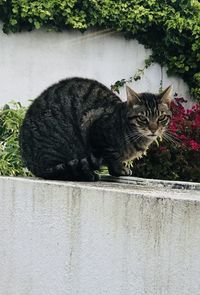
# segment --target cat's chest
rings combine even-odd
[[[140,148],[142,149],[140,150],[135,149],[137,148],[131,147],[126,148],[126,149],[123,154],[123,161],[128,161],[140,158],[144,155],[146,155],[146,151],[148,147],[145,146],[144,148]]]

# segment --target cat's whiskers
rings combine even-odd
[[[176,137],[176,136],[169,132],[171,131],[168,130],[164,132],[163,135],[163,139],[168,142],[171,143],[176,144],[180,144],[181,142],[181,140]]]
[[[169,130],[166,130],[165,133],[175,139],[179,141],[180,142],[182,141],[178,138],[177,137],[176,135]]]
[[[165,142],[169,143],[173,143],[171,139],[167,139],[169,138],[163,135],[163,138]]]
[[[131,139],[134,140],[132,139],[137,140],[140,136],[140,134],[136,131],[134,131],[134,132],[122,134],[120,134],[118,138],[119,140],[123,140],[127,143],[129,143]]]
[[[129,141],[135,141],[135,142],[139,141],[139,138],[140,140],[143,136],[139,133],[138,132],[130,134],[129,134],[125,136],[125,141],[131,142]]]
[[[169,137],[173,138],[177,143],[181,143],[182,142],[181,139],[180,139],[170,131],[168,130],[167,129],[166,133]]]

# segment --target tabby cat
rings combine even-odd
[[[164,133],[170,120],[171,116],[170,106],[172,87],[170,86],[160,94],[142,93],[138,94],[127,86],[127,102],[122,102],[119,97],[106,87],[97,81],[93,80],[75,77],[63,80],[44,91],[38,98],[33,101],[26,114],[20,132],[20,145],[22,157],[27,167],[34,175],[45,179],[72,180],[93,181],[98,180],[98,174],[94,171],[99,170],[102,164],[106,164],[110,174],[114,176],[127,175],[131,175],[131,170],[125,166],[124,161],[131,160],[143,154],[152,142]]]

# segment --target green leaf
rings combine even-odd
[[[13,24],[13,26],[17,24],[17,20],[15,19],[11,19],[10,22],[12,26]]]
[[[40,29],[41,25],[38,21],[34,21],[34,25],[36,29]]]

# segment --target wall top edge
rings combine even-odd
[[[115,192],[123,197],[124,195],[128,195],[131,197],[155,198],[158,199],[171,199],[176,200],[195,201],[200,202],[200,183],[195,183],[168,181],[160,180],[146,179],[131,177],[121,177],[101,176],[102,180],[97,182],[81,182],[59,181],[53,181],[40,179],[36,178],[14,177],[0,176],[0,187],[8,185],[30,185],[30,187],[37,185],[44,186],[61,187],[66,190],[70,188],[74,189],[78,188],[84,190],[104,191],[106,193],[111,192]]]

